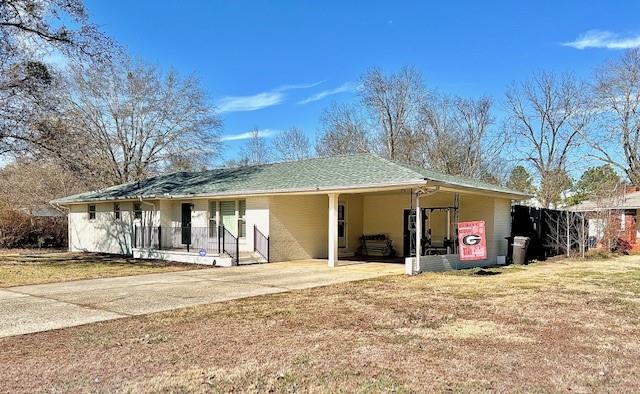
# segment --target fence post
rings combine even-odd
[[[571,242],[570,239],[570,216],[569,211],[566,211],[566,220],[567,226],[566,233],[567,241],[566,239],[567,249],[566,256],[569,257],[570,255]]]
[[[585,231],[585,222],[584,211],[581,215],[581,225],[582,223],[581,230],[581,235],[582,239],[581,246],[582,258],[586,257],[585,256],[586,247],[587,241]]]
[[[185,228],[187,231],[187,241],[186,245],[187,249],[187,252],[190,252],[191,236],[191,228],[189,227],[185,227],[183,230],[183,232]]]
[[[138,226],[134,225],[134,229],[133,246],[135,248],[137,248],[137,240]]]
[[[239,235],[236,239],[236,263],[239,264]]]
[[[271,262],[270,261],[270,237],[265,238],[267,239],[267,263]]]
[[[222,253],[223,251],[221,249],[221,230],[222,226],[218,225],[217,227],[218,239],[218,253]]]
[[[162,248],[162,227],[160,226],[158,226],[158,250],[161,250]]]

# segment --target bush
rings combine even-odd
[[[614,251],[620,254],[624,254],[625,255],[629,254],[630,250],[632,249],[632,245],[627,241],[623,239],[619,238],[618,238],[615,246]]]
[[[601,260],[608,259],[614,257],[615,257],[616,254],[611,251],[610,251],[605,248],[593,248],[588,250],[585,254],[585,259],[590,260]]]
[[[66,246],[68,241],[67,222],[66,217],[34,217],[21,211],[10,209],[0,210],[0,247],[9,248],[40,247],[62,247]]]

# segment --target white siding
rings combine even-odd
[[[505,238],[511,236],[511,201],[506,199],[495,199],[494,224],[493,240],[495,247],[496,256],[506,256],[508,252],[508,242]]]

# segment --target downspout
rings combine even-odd
[[[156,207],[154,203],[144,201],[142,197],[143,196],[139,196],[139,200],[142,206],[143,205],[148,205],[152,207],[152,212],[155,212],[155,209]],[[149,226],[151,229],[151,220],[152,216],[151,215],[149,222]],[[144,210],[142,213],[142,221],[144,221]],[[149,249],[151,249],[151,240],[149,240]],[[141,231],[143,230],[141,227]],[[151,236],[152,235],[148,236],[151,237]]]
[[[150,202],[147,202],[143,200],[142,196],[139,196],[139,200],[142,205],[148,205],[152,207],[152,212],[155,212],[156,208],[155,204]],[[151,227],[150,225],[149,227]]]

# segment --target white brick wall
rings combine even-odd
[[[269,226],[271,257],[272,261],[282,261],[315,258],[327,258],[328,248],[328,197],[324,195],[299,195],[297,196],[272,196],[269,200],[270,211]]]

